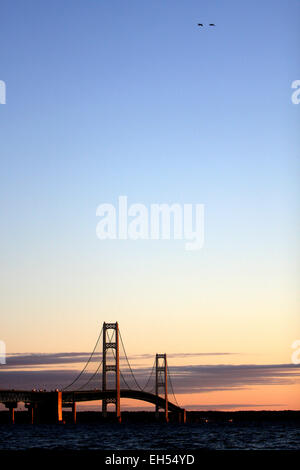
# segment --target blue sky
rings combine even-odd
[[[0,78],[7,84],[7,104],[0,107],[1,171],[1,238],[2,296],[6,339],[10,352],[62,350],[65,337],[56,331],[57,320],[71,332],[66,350],[84,350],[93,344],[95,321],[109,320],[110,312],[132,325],[140,314],[146,324],[150,322],[145,304],[169,315],[175,308],[176,337],[185,307],[191,308],[193,322],[208,307],[215,328],[219,321],[218,343],[226,322],[210,312],[222,307],[228,313],[242,309],[243,303],[236,305],[235,290],[248,301],[254,298],[268,313],[263,335],[271,321],[274,304],[284,307],[275,316],[276,329],[270,350],[275,354],[277,340],[284,324],[285,341],[277,360],[285,360],[291,352],[287,349],[299,324],[299,312],[296,308],[299,258],[298,240],[299,180],[299,107],[291,103],[291,82],[299,77],[299,1],[214,1],[56,0],[49,2],[12,0],[1,3],[1,29]],[[117,203],[118,195],[128,195],[129,202],[152,203],[205,203],[205,245],[202,251],[192,255],[185,253],[182,242],[100,242],[96,237],[96,207],[103,202]],[[231,319],[244,342],[244,324],[236,315]],[[79,345],[76,333],[82,327],[86,336]],[[43,330],[51,332],[48,342],[41,339]],[[216,27],[196,27],[198,23],[215,23]],[[15,338],[16,327],[28,334]],[[244,321],[251,323],[250,306]],[[135,351],[134,335],[127,340]],[[82,326],[83,312],[89,326]],[[169,344],[175,350],[176,340]],[[160,305],[153,303],[157,295]],[[188,340],[182,349],[190,347]]]

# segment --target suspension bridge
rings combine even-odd
[[[18,390],[0,390],[0,402],[8,408],[10,415],[10,421],[14,424],[14,412],[20,402],[24,403],[30,415],[30,419],[32,423],[45,419],[52,422],[62,422],[62,408],[72,408],[72,420],[76,424],[76,404],[81,402],[102,401],[102,416],[107,418],[108,405],[113,403],[115,410],[115,416],[118,422],[121,422],[121,398],[133,399],[153,404],[155,408],[155,412],[157,419],[162,409],[165,422],[169,422],[169,412],[176,414],[180,422],[186,422],[186,410],[179,406],[175,394],[166,354],[156,354],[151,370],[143,388],[140,384],[128,358],[118,323],[104,323],[93,350],[79,374],[68,385],[54,391]],[[125,368],[120,367],[120,344],[123,351],[122,359],[126,362]],[[90,370],[92,364],[96,364],[95,370]],[[99,350],[102,338],[102,354]],[[172,401],[168,399],[172,396]]]

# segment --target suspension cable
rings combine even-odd
[[[102,359],[96,370],[92,376],[90,378],[83,386],[78,389],[79,391],[81,390],[89,384],[96,375],[98,372],[103,362],[103,359]]]
[[[91,360],[95,352],[97,346],[99,342],[102,335],[103,329],[103,327],[102,327],[99,335],[94,348],[89,358],[84,367],[74,380],[67,386],[62,390],[64,391],[71,387],[81,376],[87,367]]]
[[[169,378],[170,386],[171,390],[175,400],[175,404],[176,403],[178,407],[180,407],[177,401],[177,400],[174,390],[172,381],[170,371],[167,363],[167,373]]]
[[[130,371],[137,386],[142,392],[143,390],[138,383],[135,377],[130,364],[128,359],[124,345],[122,338],[122,336],[120,331],[119,329],[119,334],[121,341],[123,349]]]
[[[151,372],[145,385],[142,390],[145,391],[148,385],[149,384],[154,371],[155,365],[155,361],[156,363],[155,357],[154,360]]]

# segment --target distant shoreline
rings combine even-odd
[[[300,422],[300,410],[268,411],[187,411],[187,422],[191,424],[222,423],[261,422],[265,421],[272,422],[280,422],[295,421]],[[103,418],[101,411],[77,411],[77,424],[96,423],[110,423],[115,421],[114,412],[108,413],[107,418]],[[155,413],[151,411],[122,411],[122,422],[129,423],[156,423]],[[24,424],[29,422],[28,411],[15,411],[15,420],[16,424]],[[0,424],[9,423],[9,411],[0,411]],[[72,415],[71,411],[63,411],[63,421],[68,424],[72,422]],[[175,414],[170,413],[170,423],[177,423],[178,421]],[[162,412],[159,421],[163,422],[163,414]]]

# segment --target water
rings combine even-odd
[[[245,423],[218,423],[188,424],[184,425],[176,424],[110,424],[102,425],[96,424],[36,425],[24,424],[10,425],[0,424],[0,450],[48,449],[93,450],[167,450],[178,449],[193,450],[197,449],[222,450],[300,450],[300,432],[299,423],[283,422],[276,423],[264,422],[254,423],[249,422]]]

